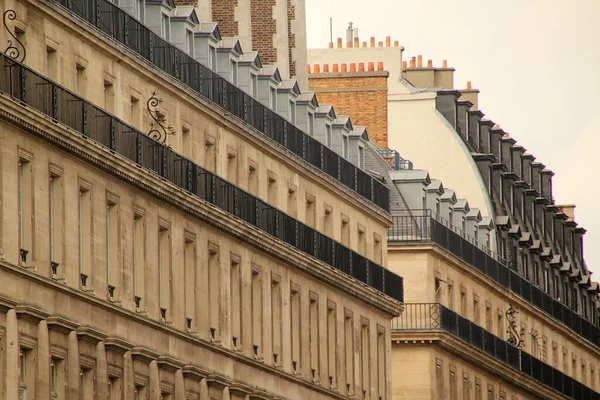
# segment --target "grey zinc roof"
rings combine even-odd
[[[445,187],[444,192],[441,196],[441,199],[444,201],[450,201],[454,203],[457,201],[455,193],[455,191],[451,189],[446,188]]]
[[[486,217],[482,217],[482,219],[480,223],[479,224],[480,227],[485,227],[491,229],[489,230],[493,229],[494,226],[492,222],[492,218],[488,216],[484,216]]]
[[[428,171],[424,170],[394,170],[390,172],[390,177],[394,182],[401,181],[399,182],[406,181],[422,181],[428,183],[430,180]]]
[[[431,183],[428,185],[427,190],[429,192],[437,192],[441,194],[445,193],[444,192],[442,181],[437,179],[431,179]]]
[[[364,135],[362,134],[366,134],[366,127],[362,126],[354,126],[352,131],[349,134],[350,137],[360,137]],[[364,139],[368,140],[368,136]]]
[[[467,214],[467,218],[471,219],[473,218],[479,221],[481,221],[482,217],[479,209],[477,208],[472,208]]]
[[[469,211],[469,207],[468,202],[466,199],[457,199],[457,201],[454,205],[454,209],[463,209],[468,212]]]

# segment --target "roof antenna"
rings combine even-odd
[[[333,43],[332,32],[332,17],[330,17],[330,43]]]

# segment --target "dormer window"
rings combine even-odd
[[[212,46],[209,46],[208,61],[208,65],[214,72],[216,69],[216,48]]]
[[[136,3],[136,16],[139,21],[143,23],[144,21],[145,1],[146,0],[137,0]]]
[[[435,211],[436,213],[436,217],[440,217],[439,216],[441,213],[441,206],[440,199],[438,198],[436,198],[436,207]]]
[[[271,108],[273,111],[277,111],[277,100],[276,89],[272,87],[270,89],[270,98]]]
[[[163,14],[162,17],[161,30],[161,34],[162,38],[168,41],[169,41],[170,37],[169,32],[169,16]]]
[[[290,122],[293,124],[297,123],[296,122],[296,108],[295,104],[291,99],[289,102],[289,110]]]
[[[230,63],[230,81],[235,85],[237,85],[237,72],[238,72],[237,68],[237,64],[235,61],[231,60]]]
[[[359,146],[358,149],[358,165],[360,169],[364,169],[364,148],[361,146]]]
[[[253,74],[250,74],[251,86],[250,84],[251,96],[255,97],[258,95],[257,76]]]
[[[349,143],[348,136],[344,135],[343,136],[343,142],[342,155],[344,158],[348,158],[349,154]]]
[[[327,132],[326,133],[326,146],[330,148],[331,148],[332,142],[332,127],[329,125],[327,125],[326,128]]]
[[[313,136],[314,134],[314,115],[313,113],[309,113],[308,116],[308,122],[309,120],[308,127],[308,132],[307,132],[309,136]]]
[[[449,217],[448,215],[449,221],[449,226],[451,230],[453,227],[453,219],[454,215],[453,210],[451,207],[449,210]]]
[[[194,50],[193,41],[193,32],[188,30],[186,30],[186,50],[189,55],[193,57]]]

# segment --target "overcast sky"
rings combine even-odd
[[[576,221],[589,231],[585,236],[585,257],[588,268],[597,272],[594,280],[600,280],[600,185],[597,179],[600,151],[600,0],[411,0],[306,0],[308,48],[324,48],[329,44],[329,18],[333,17],[333,38],[344,37],[348,22],[352,21],[362,43],[374,35],[379,42],[389,35],[405,47],[404,60],[422,53],[424,61],[431,58],[438,67],[445,58],[450,66],[456,68],[455,88],[465,88],[465,81],[472,81],[474,88],[480,89],[479,106],[486,116],[497,123],[541,162],[556,173],[552,182],[556,204],[576,204]],[[415,167],[426,169],[426,164]]]

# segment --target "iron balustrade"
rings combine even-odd
[[[480,247],[467,237],[457,232],[440,218],[431,216],[430,210],[414,210],[411,215],[393,216],[393,226],[388,229],[388,242],[432,242],[447,250],[457,257],[487,276],[504,288],[511,291],[546,314],[557,320],[583,338],[600,347],[600,327],[582,317],[570,308],[521,276],[503,259]]]
[[[316,258],[385,294],[399,301],[403,302],[403,279],[397,275],[266,203],[249,193],[208,171],[159,142],[27,67],[0,53],[0,90],[17,100],[80,133],[87,139],[91,139],[154,173],[161,178],[237,217],[305,253]]]
[[[353,165],[345,167],[355,170],[356,180],[348,179],[346,173],[340,178],[339,165],[345,159],[308,135],[281,116],[178,48],[165,40],[109,0],[52,0],[59,4],[136,53],[155,66],[183,83],[203,97],[211,101],[275,141],[290,151],[326,173],[377,206],[389,212],[389,189],[381,182]]]
[[[509,344],[502,339],[442,305],[438,303],[405,303],[405,309],[402,315],[392,320],[391,331],[441,331],[446,332],[507,365],[525,374],[536,381],[549,387],[570,398],[577,400],[600,400],[600,394],[528,353]]]

